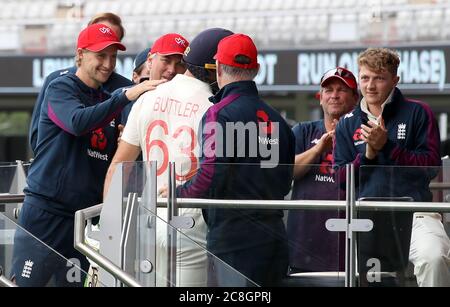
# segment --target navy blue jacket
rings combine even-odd
[[[438,172],[438,168],[441,164],[439,153],[440,140],[437,123],[429,106],[421,102],[404,98],[400,90],[396,88],[391,101],[385,105],[382,115],[388,134],[388,141],[374,159],[370,160],[365,157],[366,144],[361,138],[361,124],[368,122],[367,114],[363,112],[359,106],[352,112],[344,116],[339,122],[336,131],[334,154],[335,164],[341,167],[348,163],[353,162],[355,166],[357,190],[357,198],[366,197],[372,197],[392,200],[396,197],[408,197],[415,201],[432,201],[432,195],[429,189],[429,182]],[[412,212],[392,211],[358,211],[358,218],[371,219],[375,225],[371,232],[358,234],[359,268],[360,276],[366,276],[366,272],[372,267],[368,263],[369,259],[375,258],[380,260],[380,270],[389,272],[402,270],[407,266],[412,226]],[[340,168],[339,173],[342,183],[345,176],[345,169]]]
[[[292,195],[292,199],[327,200],[339,200],[339,189],[332,167],[333,156],[332,155],[332,151],[320,155],[312,164],[314,165],[302,178],[294,180],[294,186]],[[296,155],[303,153],[315,146],[322,136],[326,131],[325,125],[323,120],[318,121],[299,123],[292,129],[296,139],[296,147],[295,151]]]
[[[29,131],[29,142],[32,150],[35,155],[36,151],[38,128],[41,108],[47,88],[51,81],[57,78],[66,74],[75,74],[77,67],[74,66],[69,68],[55,71],[47,76],[36,100],[31,120]],[[128,79],[117,73],[113,72],[110,77],[103,85],[103,90],[109,93],[111,93],[120,88],[129,86],[133,84],[131,80]]]
[[[391,102],[386,105],[382,114],[388,133],[388,141],[374,160],[368,160],[365,156],[366,145],[360,138],[360,127],[363,122],[367,122],[367,116],[359,106],[340,120],[336,129],[336,133],[334,153],[335,165],[342,167],[352,161],[359,170],[359,176],[355,181],[360,183],[359,190],[359,197],[394,197],[407,196],[411,197],[416,201],[431,201],[432,196],[428,186],[431,179],[437,174],[428,167],[437,167],[441,165],[441,161],[439,152],[440,140],[439,130],[431,109],[427,104],[419,101],[405,99],[399,89],[396,88]],[[344,177],[341,170],[341,182]]]
[[[289,210],[287,222],[287,231],[289,242],[290,267],[304,271],[338,271],[344,269],[344,242],[339,234],[327,231],[324,224],[329,218],[340,218],[338,210]],[[294,185],[292,195],[292,200],[338,200],[340,196],[339,186],[332,167],[332,151],[323,154],[315,160],[307,173],[303,177],[294,180]],[[296,139],[296,155],[303,153],[315,146],[326,131],[324,120],[300,123],[292,128]]]
[[[184,197],[220,199],[246,199],[281,200],[290,190],[291,186],[295,153],[295,139],[291,129],[279,113],[260,99],[255,83],[251,81],[242,81],[229,84],[220,90],[212,99],[215,104],[204,114],[202,121],[202,128],[208,127],[211,123],[216,123],[220,128],[209,131],[202,130],[202,154],[199,170],[192,180],[177,188],[177,197]],[[283,215],[282,210],[222,209],[211,209],[203,211],[208,227],[208,244],[214,242],[215,251],[220,251],[260,244],[269,240],[271,229],[276,232],[276,226],[272,228],[267,225],[278,225]],[[264,128],[258,128],[257,134],[247,133],[228,133],[228,140],[226,133],[227,123],[254,124],[265,121]],[[262,156],[261,151],[256,150],[260,143],[268,142],[272,143],[271,151],[278,153],[279,157],[276,165],[269,167],[262,167],[261,163],[269,159]],[[266,229],[258,234],[255,228],[259,225],[266,225]],[[217,141],[222,138],[222,145]],[[223,155],[218,154],[221,148]],[[233,136],[233,144],[229,138]],[[248,240],[243,238],[248,235]]]
[[[71,215],[77,210],[100,203],[102,199],[102,191],[105,174],[117,147],[118,131],[116,127],[118,123],[122,109],[130,102],[123,91],[117,91],[110,97],[108,93],[88,87],[75,74],[67,74],[56,79],[49,84],[42,105],[37,135],[36,156],[30,168],[27,180],[28,187],[24,190],[29,202],[55,214],[66,215]]]

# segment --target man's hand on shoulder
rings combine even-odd
[[[157,86],[168,81],[169,80],[163,79],[159,80],[147,80],[127,89],[125,93],[126,96],[128,100],[133,101],[138,99],[140,95],[141,95],[145,92],[150,91],[156,89]]]

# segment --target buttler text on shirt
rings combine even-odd
[[[153,111],[158,112],[171,114],[176,116],[189,118],[195,116],[199,109],[199,105],[195,103],[185,103],[172,98],[166,97],[157,97],[153,107]]]

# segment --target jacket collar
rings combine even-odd
[[[220,102],[222,99],[232,94],[248,95],[257,96],[258,96],[258,91],[256,85],[254,81],[238,81],[236,82],[230,83],[223,87],[222,89],[209,99],[211,102],[216,103]]]
[[[405,100],[404,96],[403,95],[400,90],[396,87],[392,96],[390,103],[386,104],[386,105],[383,111],[383,118],[389,117],[393,115],[398,109],[400,104],[402,104]]]

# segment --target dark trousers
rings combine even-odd
[[[74,222],[73,218],[59,216],[31,205],[25,201],[20,213],[19,224],[23,228],[18,228],[15,233],[14,242],[12,273],[18,286],[23,287],[40,287],[44,286],[77,287],[82,286],[85,279],[89,264],[85,256],[74,249]]]
[[[231,287],[272,286],[280,286],[282,281],[286,276],[288,264],[288,253],[286,241],[274,241],[269,244],[261,245],[224,253],[217,253],[209,257],[208,286]]]

